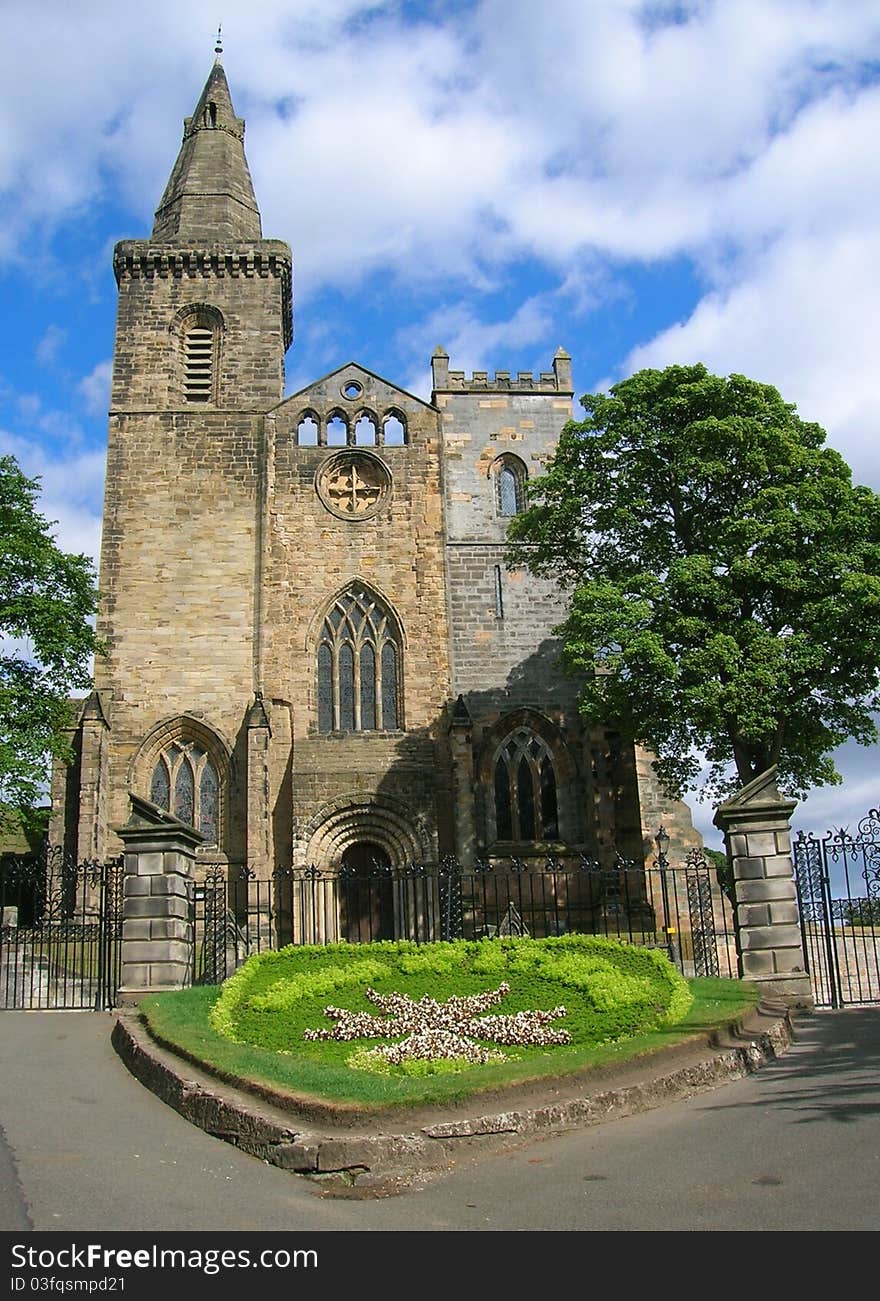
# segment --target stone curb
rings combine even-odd
[[[338,1125],[305,1126],[292,1101],[280,1096],[272,1102],[215,1079],[155,1042],[135,1010],[119,1013],[111,1035],[112,1045],[133,1076],[193,1124],[272,1165],[314,1179],[366,1187],[391,1180],[446,1171],[462,1159],[510,1149],[534,1139],[579,1129],[649,1110],[741,1078],[783,1054],[794,1038],[790,1010],[764,1003],[751,1016],[721,1032],[629,1064],[620,1074],[630,1077],[612,1087],[602,1087],[602,1074],[581,1076],[572,1081],[548,1081],[545,1105],[516,1107],[517,1090],[510,1091],[511,1108],[481,1114],[479,1104],[472,1101],[470,1114],[455,1118],[453,1108],[417,1113],[408,1127],[397,1112],[394,1117],[363,1113],[354,1131],[350,1115]]]

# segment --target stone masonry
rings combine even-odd
[[[292,340],[292,255],[285,242],[265,238],[244,151],[244,132],[218,58],[190,118],[149,239],[121,241],[112,260],[119,293],[107,462],[98,631],[107,646],[73,738],[75,762],[54,774],[52,840],[80,858],[115,854],[140,833],[129,821],[132,799],[194,829],[190,855],[195,880],[214,864],[267,876],[278,868],[315,866],[326,872],[376,859],[396,868],[454,853],[461,859],[579,855],[643,857],[660,820],[673,832],[672,855],[698,841],[686,809],[660,797],[646,761],[625,738],[583,726],[574,683],[561,673],[554,629],[565,609],[560,593],[503,563],[507,518],[526,504],[529,480],[541,473],[572,410],[571,358],[559,347],[547,372],[462,374],[436,349],[430,401],[414,396],[351,360],[289,397],[284,397],[285,354]],[[523,754],[538,805],[529,810],[524,777],[511,777],[507,798],[523,805],[506,816],[499,802],[500,755]]]
[[[739,973],[742,978],[758,982],[764,991],[790,1005],[813,1008],[812,984],[806,970],[791,854],[790,819],[797,802],[782,798],[776,786],[775,766],[755,778],[716,811],[715,824],[724,833],[728,857],[732,865],[735,885],[735,912]]]

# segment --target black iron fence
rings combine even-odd
[[[574,932],[614,936],[632,943],[664,948],[685,975],[737,977],[732,909],[702,851],[694,850],[683,866],[645,866],[618,858],[606,867],[591,859],[512,859],[478,863],[467,871],[451,857],[432,865],[414,864],[395,870],[377,863],[368,871],[323,871],[313,868],[280,870],[267,880],[238,865],[212,868],[196,888],[193,980],[213,984],[225,979],[251,953],[292,944],[364,943],[385,939],[406,939],[416,942],[518,935],[540,938]]]
[[[854,835],[844,828],[830,831],[821,838],[799,831],[792,846],[803,944],[816,1006],[840,1007],[848,1004],[880,1003],[880,812],[874,808],[861,820]]]
[[[114,1005],[119,984],[121,967],[122,897],[122,859],[106,862],[70,862],[58,850],[46,849],[36,856],[4,857],[0,864],[0,1009],[107,1009]]]

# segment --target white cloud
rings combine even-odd
[[[77,388],[84,401],[87,411],[94,415],[105,415],[109,407],[113,360],[107,359],[97,364],[90,373],[79,382]]]
[[[492,357],[502,356],[511,349],[541,345],[537,369],[549,370],[554,349],[548,351],[548,342],[553,328],[552,295],[537,295],[525,301],[508,320],[482,321],[468,304],[451,305],[432,314],[417,326],[405,332],[404,347],[415,357],[422,359],[429,357],[437,345],[442,346],[452,359],[453,369],[469,372],[486,369]],[[415,372],[406,387],[418,394],[430,395],[430,370],[421,369]]]
[[[843,231],[840,235],[779,241],[753,260],[740,282],[704,298],[688,320],[667,330],[630,354],[620,368],[622,375],[647,366],[703,361],[715,373],[741,373],[774,385],[805,419],[819,422],[853,470],[855,479],[880,490],[880,389],[877,385],[876,324],[880,287],[880,229],[870,232]]]
[[[70,453],[55,453],[36,441],[16,436],[0,429],[0,455],[12,455],[27,478],[40,478],[40,494],[36,504],[38,512],[51,524],[50,533],[62,550],[71,553],[89,555],[97,566],[100,545],[101,527],[101,502],[103,491],[105,456],[103,449]]]
[[[58,352],[67,339],[67,331],[55,324],[51,324],[37,345],[36,352],[37,360],[44,365],[48,365],[55,361]]]

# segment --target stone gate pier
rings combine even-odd
[[[776,787],[777,768],[773,766],[747,784],[715,812],[714,824],[724,834],[726,850],[734,877],[737,960],[740,978],[754,982],[771,997],[792,1006],[812,1010],[815,1005],[804,953],[791,851],[791,817],[797,802],[783,797]]]

